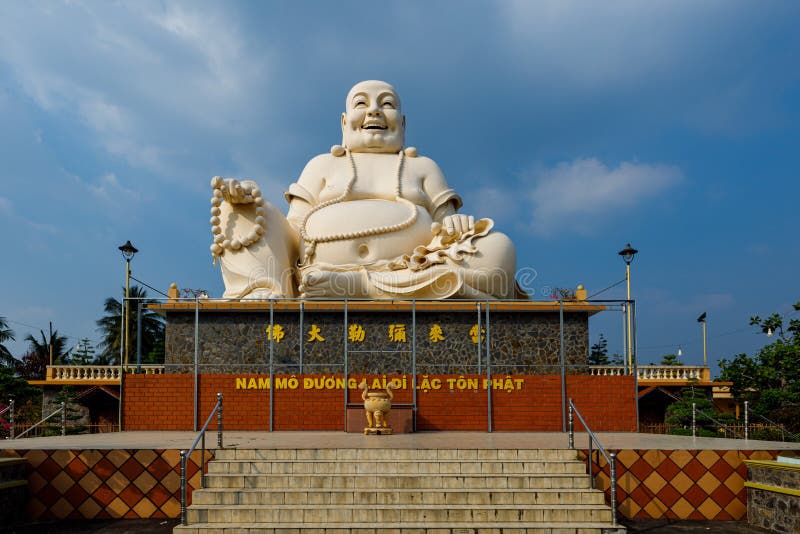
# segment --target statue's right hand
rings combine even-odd
[[[219,189],[222,193],[224,200],[232,204],[251,204],[254,200],[254,191],[258,191],[258,186],[254,181],[246,180],[244,181],[216,176],[211,181],[212,188]]]

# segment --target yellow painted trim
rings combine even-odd
[[[767,485],[748,481],[747,480],[744,484],[745,487],[773,492],[778,493],[791,495],[800,497],[800,489],[793,489],[774,486]]]
[[[0,490],[2,490],[16,487],[27,486],[27,481],[23,480],[20,480],[16,481],[12,481],[8,482],[0,483]]]
[[[792,471],[800,472],[800,465],[796,464],[791,464],[780,462],[775,461],[753,460],[744,460],[744,463],[749,466],[760,467],[777,470]]]

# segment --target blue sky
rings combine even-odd
[[[710,360],[753,351],[769,340],[746,326],[750,315],[789,311],[800,296],[797,281],[800,120],[800,3],[775,1],[451,2],[362,3],[358,2],[5,2],[0,5],[0,223],[5,239],[0,264],[0,314],[10,319],[19,339],[51,322],[74,343],[81,337],[97,340],[96,324],[105,297],[120,294],[125,266],[116,247],[129,238],[141,251],[133,261],[134,276],[165,291],[171,282],[221,295],[221,275],[211,264],[208,216],[209,180],[214,175],[256,179],[268,199],[285,210],[282,192],[298,175],[307,160],[340,141],[339,117],[348,88],[361,79],[384,79],[398,88],[408,120],[407,143],[438,162],[451,184],[465,199],[464,213],[493,217],[518,246],[519,264],[538,273],[528,286],[539,300],[552,288],[584,284],[591,293],[622,279],[625,267],[616,253],[629,241],[641,251],[633,265],[633,291],[639,307],[640,362],[648,363],[681,346],[686,364],[702,363],[698,314],[708,312]],[[619,316],[609,312],[592,320],[592,341],[603,331],[611,340],[611,351],[620,351]],[[20,357],[26,345],[18,340],[10,349]],[[621,285],[602,296],[624,297]]]

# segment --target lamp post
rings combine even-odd
[[[707,366],[707,340],[706,319],[708,313],[704,312],[697,318],[697,322],[702,323],[703,348],[703,367]]]
[[[125,302],[123,303],[124,323],[124,360],[123,364],[127,367],[129,356],[129,310],[130,306],[128,301],[129,297],[130,283],[130,263],[134,256],[138,251],[131,243],[129,239],[126,243],[117,248],[121,251],[123,257],[126,261],[126,275],[125,298]]]
[[[624,249],[618,252],[624,261],[626,265],[627,297],[626,308],[626,330],[627,360],[629,373],[633,374],[632,328],[632,322],[630,312],[631,290],[630,267],[631,263],[639,250],[632,248],[629,242]]]

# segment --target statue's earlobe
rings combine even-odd
[[[404,114],[402,117],[402,122],[403,130],[407,129],[406,128],[406,117]]]
[[[347,146],[346,139],[346,130],[345,132],[346,124],[346,113],[342,113],[341,115],[342,137],[342,146]]]

